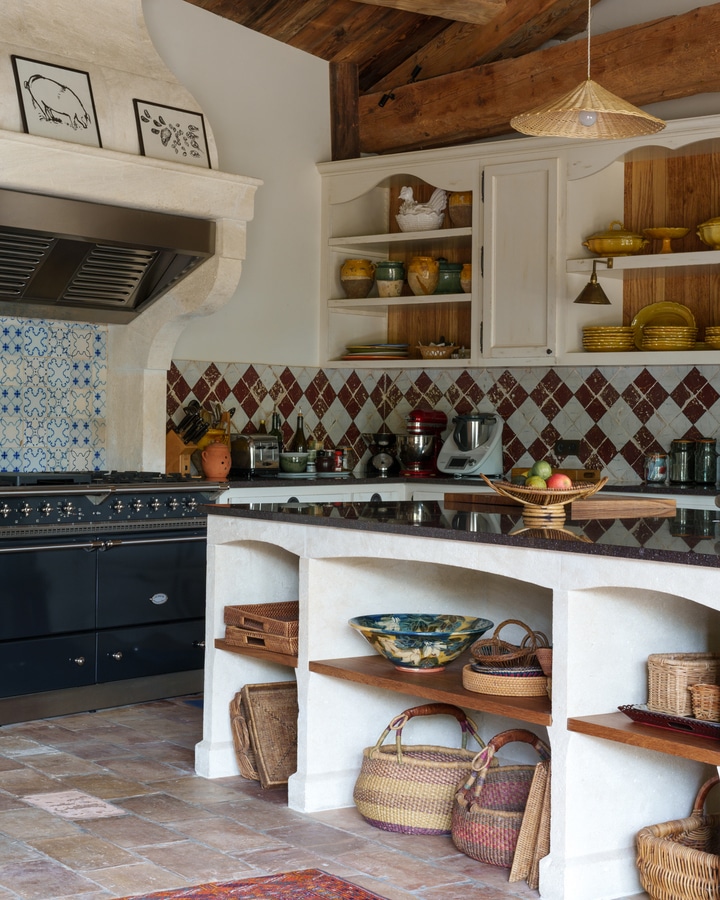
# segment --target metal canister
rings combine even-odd
[[[671,441],[670,452],[670,483],[692,483],[694,480],[694,455],[695,441],[682,439]]]
[[[695,443],[694,470],[694,477],[695,483],[702,484],[715,484],[717,480],[717,460],[718,454],[716,448],[716,438],[700,438]]]
[[[668,458],[667,454],[660,452],[650,452],[645,455],[644,464],[644,480],[649,483],[662,483],[666,482],[668,473]]]

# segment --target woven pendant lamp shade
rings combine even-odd
[[[618,97],[589,78],[571,92],[558,99],[512,118],[510,124],[514,129],[523,133],[538,136],[552,136],[588,139],[615,139],[654,134],[666,127],[664,122]],[[587,110],[596,113],[596,121],[590,125],[581,124],[579,115]]]

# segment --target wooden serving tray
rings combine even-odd
[[[585,499],[576,501],[570,504],[570,518],[575,519],[581,519],[651,517],[667,517],[676,515],[676,500],[671,498],[624,498],[607,495],[603,496],[595,496]]]

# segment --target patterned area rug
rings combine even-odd
[[[384,900],[381,896],[365,890],[345,880],[316,869],[307,869],[270,876],[220,883],[210,883],[189,888],[128,897],[123,900],[210,900],[217,898],[251,900]]]

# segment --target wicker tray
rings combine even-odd
[[[246,711],[248,731],[260,782],[263,788],[284,786],[297,767],[297,724],[298,706],[296,681],[244,685],[241,692],[244,707]]]
[[[232,625],[226,625],[225,638],[226,643],[237,646],[250,647],[295,656],[298,652],[298,637],[287,637],[260,632],[251,631]]]
[[[253,632],[261,632],[288,637],[297,637],[298,633],[299,605],[298,601],[288,601],[257,604],[246,604],[225,606],[224,613],[224,624],[240,627]]]
[[[679,733],[692,734],[720,741],[720,723],[716,723],[689,717],[673,715],[651,711],[644,705],[624,705],[617,708],[632,720],[636,722],[661,728]]]
[[[543,675],[523,675],[517,677],[510,674],[513,670],[508,669],[505,674],[487,674],[476,671],[468,664],[463,667],[462,679],[463,687],[468,691],[499,696],[519,696],[530,697],[547,695],[547,677]]]

